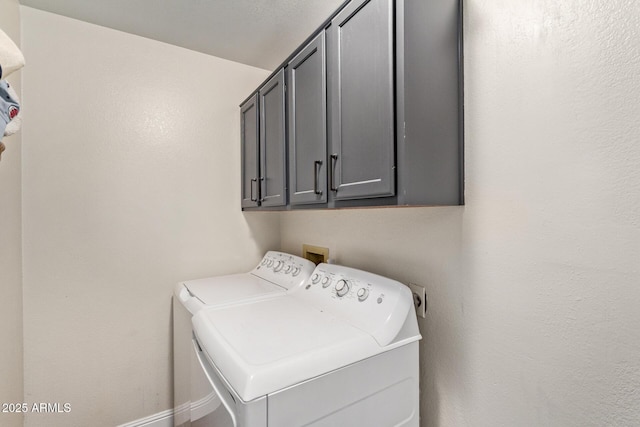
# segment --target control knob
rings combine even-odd
[[[317,284],[319,281],[321,277],[318,273],[314,273],[314,274],[311,279],[313,284]]]
[[[360,288],[357,293],[357,294],[359,301],[363,301],[367,299],[369,295],[369,290],[366,288]]]
[[[279,272],[284,266],[284,262],[282,261],[278,261],[274,267],[274,269],[273,267],[274,272]]]
[[[336,293],[338,297],[342,297],[346,295],[349,291],[350,290],[350,286],[348,282],[344,279],[342,279],[337,282],[335,287]]]
[[[327,288],[329,286],[331,281],[330,277],[326,277],[322,280],[322,284],[323,288]]]

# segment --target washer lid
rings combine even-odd
[[[230,303],[272,295],[278,293],[284,293],[286,289],[271,282],[260,278],[250,273],[237,274],[200,279],[183,282],[184,286],[188,289],[190,293],[201,301],[206,305],[224,305]]]
[[[249,401],[377,354],[388,349],[380,346],[371,335],[341,320],[330,313],[303,303],[299,299],[286,295],[276,298],[222,308],[209,308],[201,311],[193,317],[194,331],[203,349],[243,401]]]

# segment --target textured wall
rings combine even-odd
[[[248,267],[263,250],[282,239],[282,249],[300,254],[302,242],[329,246],[336,261],[427,286],[429,304],[427,319],[421,320],[422,425],[432,427],[640,425],[640,286],[640,145],[640,84],[640,4],[632,1],[465,0],[466,206],[449,208],[370,209],[324,212],[288,212],[280,215],[281,236],[275,214],[239,215],[237,104],[267,73],[23,7],[24,48],[29,64],[25,70],[24,235],[25,249],[25,399],[32,401],[70,401],[74,410],[68,415],[27,417],[27,425],[112,425],[165,409],[170,405],[169,301],[171,286],[178,279]],[[228,253],[249,254],[246,260]]]
[[[300,254],[302,242],[329,246],[338,262],[425,285],[430,303],[427,318],[421,321],[422,426],[435,427],[557,426],[570,427],[640,425],[640,169],[640,2],[624,0],[509,1],[469,0],[465,4],[466,206],[449,208],[372,209],[325,212],[289,212],[282,215],[282,249]]]
[[[21,133],[1,139],[7,147],[0,162],[0,296],[0,359],[0,403],[19,403],[23,400],[22,337],[22,265],[21,170]],[[0,27],[16,44],[20,45],[20,12],[18,0],[0,0]],[[18,414],[9,414],[0,412],[0,425],[10,427],[22,425],[22,416]],[[13,86],[20,93],[22,70],[11,74],[8,79]]]
[[[22,7],[23,46],[30,63],[24,74],[25,119],[24,124],[24,275],[25,399],[29,402],[71,403],[70,414],[28,414],[26,426],[112,426],[172,408],[171,301],[173,285],[180,280],[251,268],[265,250],[279,247],[278,215],[243,215],[240,210],[239,103],[268,73],[261,70],[37,10]]]

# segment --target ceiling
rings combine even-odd
[[[20,0],[20,4],[182,47],[269,70],[273,70],[285,60],[344,0],[54,0]]]

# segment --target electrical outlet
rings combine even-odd
[[[417,316],[422,317],[420,318],[425,318],[426,314],[427,305],[426,294],[426,289],[420,285],[409,283],[409,286],[412,292],[413,296],[414,304]]]

